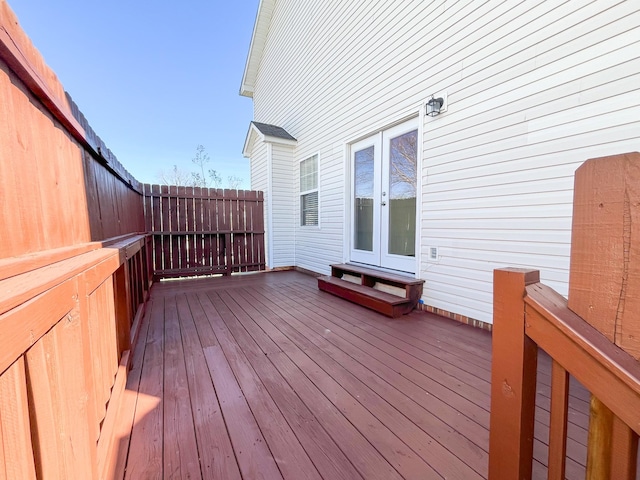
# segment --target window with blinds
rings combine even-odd
[[[319,218],[318,185],[318,156],[315,155],[300,162],[300,222],[301,226],[317,226]]]

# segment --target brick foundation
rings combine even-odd
[[[474,327],[492,332],[492,324],[481,321],[462,315],[454,313],[441,309],[433,307],[429,305],[423,304],[419,304],[419,309],[434,314],[457,321]]]

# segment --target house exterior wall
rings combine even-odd
[[[283,145],[259,138],[255,134],[250,147],[251,153],[251,190],[263,190],[265,203],[265,247],[267,258],[267,264],[268,268],[287,267],[295,265],[295,232],[296,216],[294,190],[294,147],[290,145]]]
[[[295,209],[294,186],[297,182],[294,178],[294,147],[287,145],[281,145],[273,143],[271,147],[272,153],[272,185],[271,192],[273,196],[272,209],[272,234],[273,258],[271,267],[285,267],[295,265],[295,242],[296,226],[299,222]]]
[[[272,247],[269,240],[269,233],[270,229],[269,225],[271,194],[269,187],[269,177],[268,160],[269,148],[267,143],[261,141],[254,137],[251,146],[252,155],[250,165],[250,181],[252,190],[263,191],[264,195],[264,213],[265,237],[265,253],[267,266],[270,267],[270,258]]]
[[[297,139],[292,172],[297,172],[297,162],[317,153],[320,160],[320,225],[318,229],[301,228],[293,215],[296,266],[327,273],[329,264],[347,260],[349,165],[348,144],[408,117],[419,115],[422,130],[419,260],[419,276],[426,280],[423,299],[427,305],[489,323],[492,315],[492,269],[513,266],[540,268],[542,280],[565,295],[567,291],[574,170],[586,159],[640,149],[640,14],[637,3],[612,1],[584,2],[537,1],[525,2],[356,2],[337,0],[330,3],[277,0],[253,91],[255,120],[284,127]],[[433,94],[447,92],[447,112],[433,118],[423,115],[424,103]],[[430,247],[438,247],[439,257],[434,262],[426,258]],[[297,182],[292,178],[292,201],[298,205]]]

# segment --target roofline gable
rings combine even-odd
[[[243,151],[243,156],[246,158],[250,158],[251,154],[251,146],[255,136],[262,142],[277,144],[294,146],[297,145],[297,140],[282,128],[271,125],[263,124],[257,124],[266,127],[272,127],[281,131],[281,135],[272,135],[266,134],[252,121],[250,124],[245,140]]]
[[[270,27],[272,15],[275,3],[275,0],[260,0],[253,31],[240,88],[240,96],[253,97],[257,74],[266,42],[267,35]]]

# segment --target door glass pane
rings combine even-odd
[[[355,152],[354,161],[354,190],[355,194],[354,198],[355,218],[354,241],[355,249],[369,251],[373,251],[373,222],[374,170],[374,145],[365,149]]]
[[[410,256],[415,256],[415,248],[417,176],[417,130],[416,130],[391,139],[389,152],[389,199],[390,203],[389,218],[389,232],[388,253],[397,255]]]

